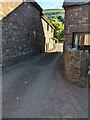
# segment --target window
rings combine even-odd
[[[47,31],[49,31],[49,24],[47,22]]]
[[[73,42],[73,47],[79,50],[90,50],[90,33],[74,33],[74,36],[73,39],[74,37]]]

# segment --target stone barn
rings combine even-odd
[[[90,13],[90,2],[67,2],[67,0],[65,0],[63,6],[65,10],[65,22],[64,39],[64,59],[65,69],[67,76],[68,80],[69,80],[74,83],[84,87],[88,86],[89,74],[90,72],[87,71],[89,71],[90,61]]]
[[[42,8],[37,4],[39,3],[33,2],[23,2],[19,3],[14,2],[10,3],[6,2],[3,3],[2,1],[1,6],[2,4],[2,8],[1,10],[2,16],[0,16],[1,22],[0,20],[0,24],[2,28],[2,46],[1,44],[2,50],[2,66],[5,66],[10,65],[19,61],[20,60],[25,59],[23,58],[29,57],[32,55],[38,54],[42,52],[44,52],[44,35],[42,23],[41,19],[42,13]]]

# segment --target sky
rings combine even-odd
[[[44,9],[62,9],[63,1],[65,0],[36,0],[36,3],[37,1],[39,5]]]

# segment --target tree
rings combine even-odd
[[[59,21],[58,19],[54,18],[52,18],[51,21],[50,21],[55,28],[55,36],[53,37],[56,37],[59,41],[63,41],[64,33],[64,23]]]

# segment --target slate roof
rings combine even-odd
[[[88,4],[90,4],[90,0],[72,0],[72,2],[69,1],[71,0],[64,0],[63,6],[65,9],[65,7],[78,6]],[[78,3],[78,1],[79,1],[79,2]]]

